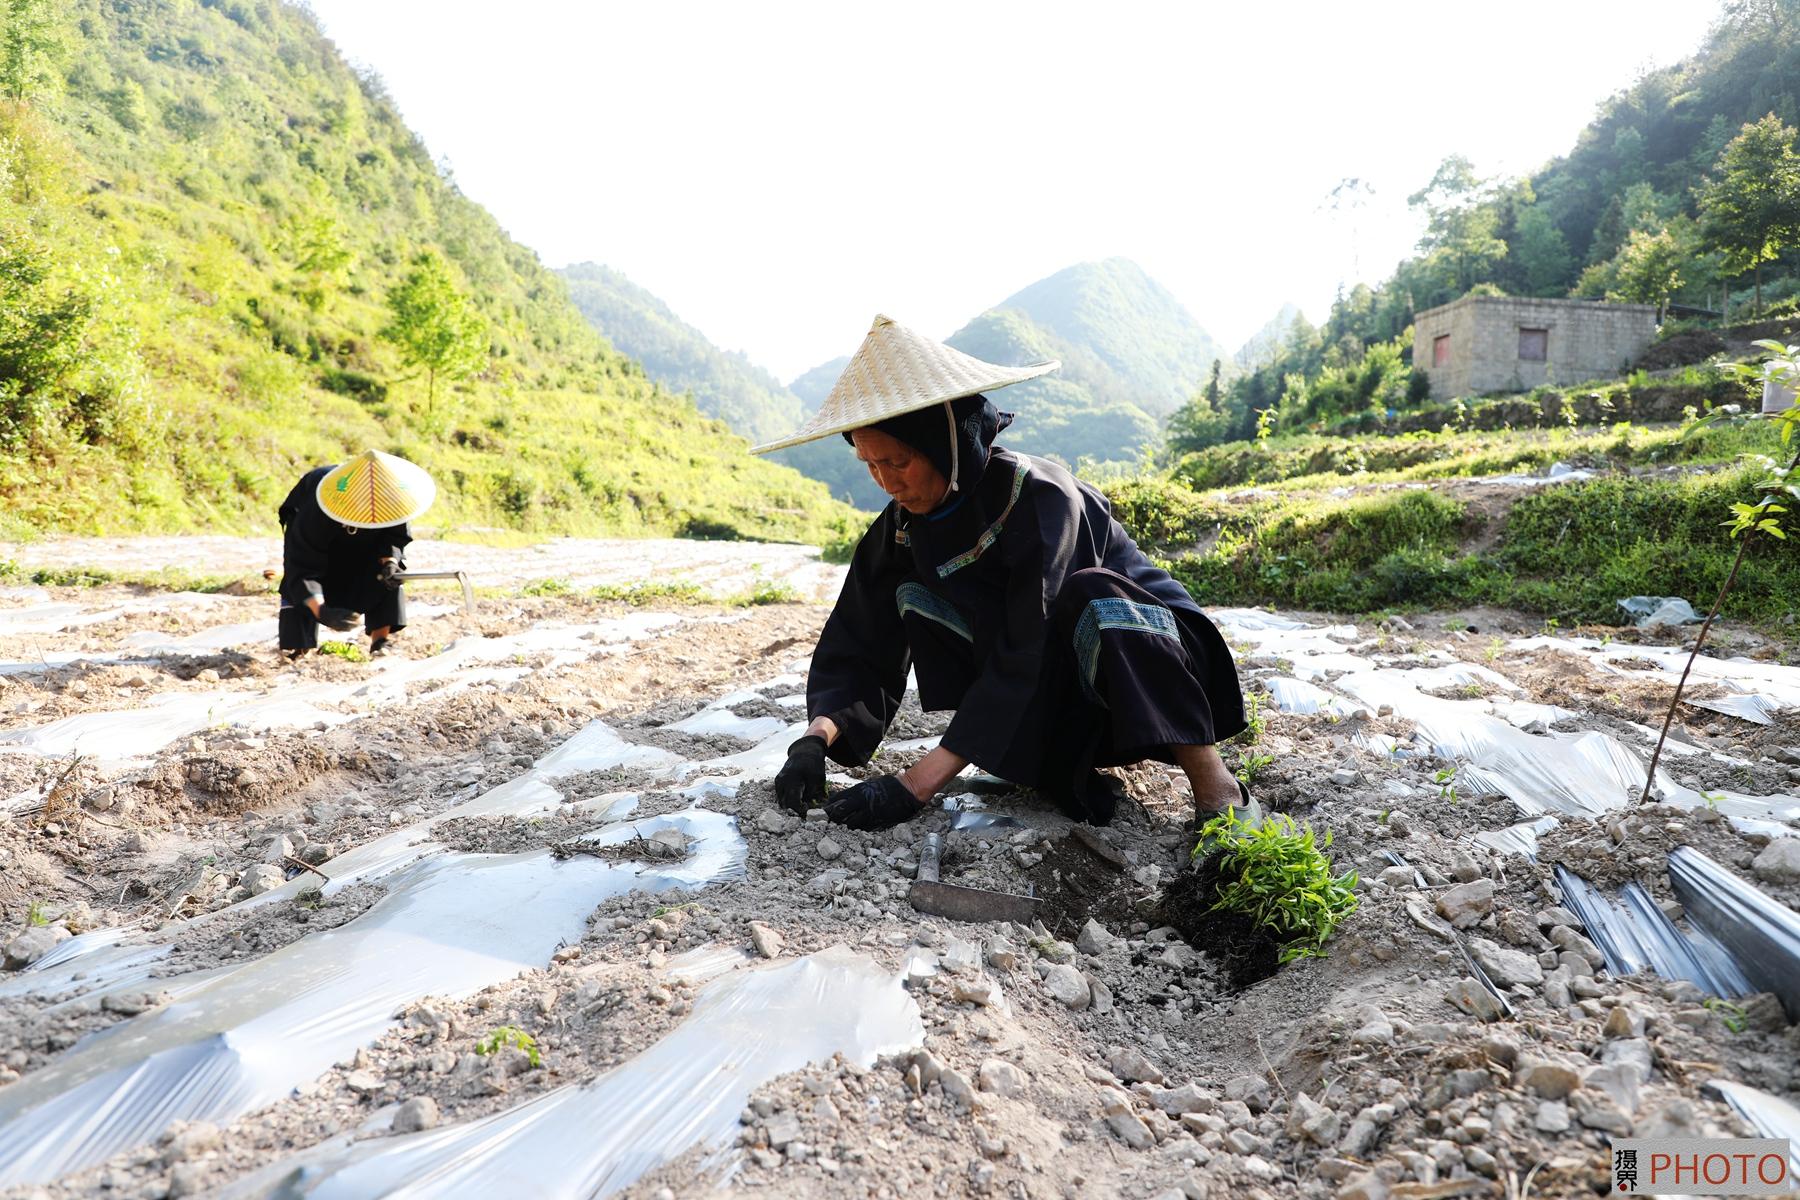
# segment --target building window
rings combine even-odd
[[[1446,366],[1449,362],[1450,336],[1446,335],[1439,335],[1434,338],[1432,349],[1432,364],[1433,368]]]
[[[1519,328],[1518,359],[1524,362],[1547,362],[1548,329],[1543,328]]]

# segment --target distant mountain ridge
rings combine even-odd
[[[1174,297],[1130,259],[1114,258],[1071,266],[1032,284],[974,318],[945,340],[950,345],[987,361],[1011,365],[1058,359],[1060,372],[998,392],[996,402],[1019,417],[1002,441],[1011,448],[1053,457],[1075,466],[1133,465],[1160,440],[1162,420],[1203,386],[1215,359],[1229,357]],[[585,263],[562,271],[577,305],[620,351],[642,362],[651,378],[672,389],[691,393],[700,411],[721,418],[754,442],[779,438],[822,402],[849,359],[833,359],[798,376],[785,388],[742,356],[721,351],[650,293],[610,268]],[[825,439],[770,456],[828,485],[834,494],[871,511],[887,501],[839,439]]]

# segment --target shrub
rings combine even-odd
[[[1201,861],[1216,852],[1222,856],[1218,872],[1220,881],[1212,910],[1242,914],[1282,943],[1278,958],[1284,963],[1303,957],[1324,957],[1324,946],[1340,922],[1357,909],[1355,870],[1334,876],[1325,853],[1333,839],[1329,831],[1318,841],[1310,827],[1300,826],[1285,814],[1262,814],[1253,807],[1248,819],[1240,818],[1232,808],[1205,822],[1192,855]]]

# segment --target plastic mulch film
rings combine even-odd
[[[1533,820],[1515,824],[1498,830],[1486,831],[1474,835],[1472,840],[1477,844],[1501,854],[1519,854],[1535,862],[1537,855],[1539,838],[1559,824],[1558,817],[1547,815]]]
[[[1589,937],[1605,956],[1607,969],[1615,975],[1628,975],[1647,968],[1665,979],[1690,981],[1714,996],[1739,997],[1756,990],[1748,977],[1743,963],[1700,929],[1692,938],[1679,931],[1643,888],[1633,882],[1624,887],[1616,904],[1586,881],[1559,864],[1553,872],[1565,905],[1581,919]]]
[[[1735,1081],[1715,1079],[1705,1085],[1716,1092],[1755,1129],[1765,1138],[1786,1138],[1789,1143],[1789,1179],[1800,1179],[1800,1108],[1784,1099]]]
[[[536,669],[517,665],[521,656],[539,657],[552,667],[589,659],[606,648],[641,639],[684,618],[667,614],[643,613],[581,625],[534,628],[499,637],[459,637],[437,655],[421,659],[387,658],[373,665],[367,677],[351,682],[326,682],[283,687],[270,692],[227,690],[166,696],[139,709],[82,713],[40,726],[0,734],[0,749],[54,758],[76,753],[92,755],[103,767],[116,766],[148,756],[188,734],[223,725],[253,731],[346,723],[358,717],[335,709],[342,704],[368,711],[405,700],[410,687],[431,683],[438,697],[479,682],[511,682]]]
[[[149,1141],[177,1120],[225,1121],[280,1098],[380,1036],[400,1008],[430,994],[458,998],[547,962],[557,946],[579,940],[595,904],[623,892],[695,888],[741,875],[746,849],[732,818],[699,809],[609,827],[590,840],[618,843],[665,828],[679,829],[691,839],[689,859],[667,864],[610,863],[587,855],[558,861],[546,850],[507,855],[438,853],[391,877],[388,894],[358,918],[212,976],[198,988],[175,986],[171,1004],[97,1032],[38,1072],[0,1090],[0,1184],[44,1183]]]
[[[1751,985],[1743,991],[1770,991],[1780,999],[1790,1021],[1800,1021],[1800,915],[1691,847],[1682,846],[1670,854],[1670,875],[1676,896],[1686,908],[1689,921],[1715,937],[1741,966]]]
[[[729,1172],[740,1115],[753,1090],[768,1080],[838,1054],[862,1065],[921,1044],[924,1031],[918,1008],[899,980],[867,958],[839,946],[780,966],[735,972],[707,986],[684,1023],[646,1051],[587,1084],[561,1088],[517,1107],[465,1124],[397,1137],[346,1144],[342,1139],[256,1173],[223,1192],[226,1199],[361,1200],[368,1197],[604,1197],[696,1146],[712,1152],[711,1169]]]

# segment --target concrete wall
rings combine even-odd
[[[1653,342],[1656,326],[1655,306],[1567,300],[1474,296],[1416,314],[1415,320],[1414,366],[1427,372],[1434,400],[1498,391],[1525,391],[1542,384],[1566,385],[1618,375]],[[1520,329],[1547,329],[1547,362],[1520,361]],[[1444,367],[1432,367],[1433,347],[1436,337],[1449,334],[1449,361]]]

